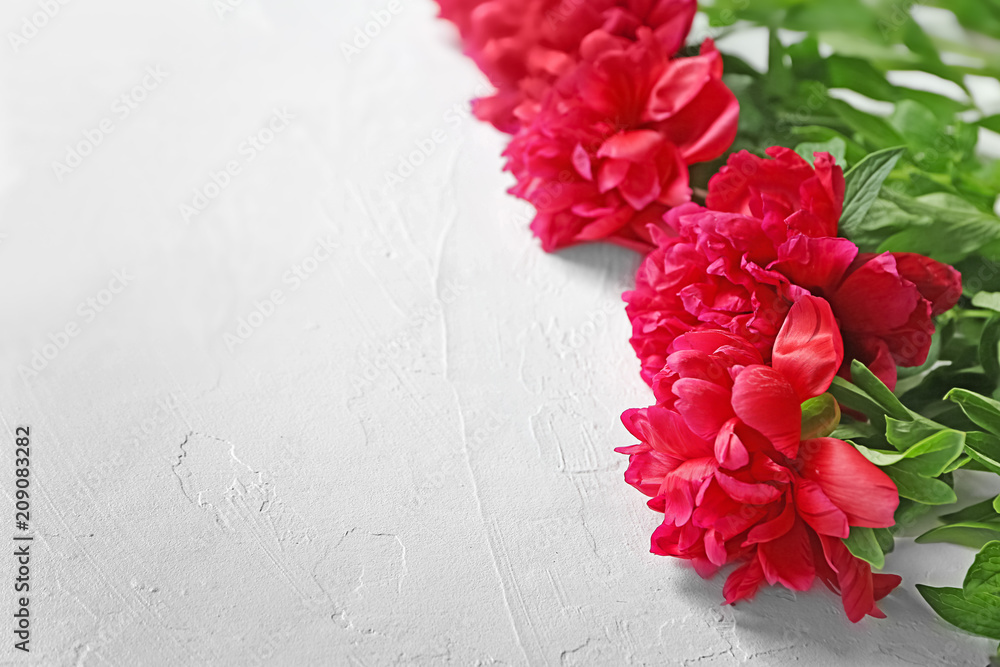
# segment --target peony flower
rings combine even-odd
[[[639,268],[635,290],[623,294],[633,329],[632,344],[642,363],[642,375],[649,383],[662,366],[671,342],[686,330],[712,328],[726,330],[750,340],[767,363],[776,334],[790,305],[807,293],[829,300],[843,335],[846,354],[841,372],[848,379],[851,360],[861,360],[891,389],[896,385],[896,366],[919,366],[926,361],[934,328],[933,317],[953,307],[961,294],[961,276],[952,268],[923,256],[906,253],[861,254],[852,241],[836,237],[844,190],[842,171],[828,154],[817,154],[815,169],[791,150],[778,147],[767,150],[774,160],[758,158],[744,152],[732,156],[727,166],[711,181],[707,203],[717,211],[690,203],[667,212],[665,220],[674,233],[653,229],[650,234],[657,247]]]
[[[672,55],[684,44],[698,6],[694,0],[439,0],[441,16],[456,24],[464,41],[466,51],[498,89],[496,95],[475,101],[474,107],[477,117],[512,135],[520,128],[525,110],[538,103],[557,78],[571,70],[580,59],[579,48],[585,37],[596,30],[635,41],[639,27],[650,28],[667,54]]]
[[[700,56],[675,60],[647,28],[639,28],[635,42],[599,30],[586,37],[580,47],[582,62],[549,92],[530,121],[515,136],[505,153],[517,183],[510,192],[534,204],[538,213],[531,227],[547,251],[603,238],[644,252],[653,246],[649,224],[660,224],[664,211],[690,200],[687,165],[716,158],[726,150],[735,136],[739,103],[721,81],[722,59],[710,41],[706,41]]]
[[[852,527],[892,527],[899,498],[894,483],[850,444],[830,437],[802,438],[802,402],[825,393],[843,360],[842,343],[830,305],[821,298],[805,295],[792,306],[775,342],[772,366],[766,366],[757,348],[729,332],[704,330],[678,336],[654,385],[657,405],[624,413],[622,422],[641,443],[616,450],[631,456],[625,480],[651,498],[648,505],[665,516],[651,539],[651,552],[689,560],[705,578],[727,565],[736,564],[723,589],[727,604],[751,598],[765,582],[804,592],[818,579],[841,595],[848,618],[855,622],[867,615],[884,617],[876,603],[900,583],[899,576],[873,573],[867,563],[851,555],[842,542]]]

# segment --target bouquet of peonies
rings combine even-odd
[[[537,208],[531,228],[547,252],[584,242],[609,241],[644,254],[634,289],[624,294],[642,377],[652,388],[655,404],[623,413],[623,423],[639,443],[616,450],[631,457],[625,477],[664,519],[652,536],[652,553],[686,559],[704,577],[726,568],[725,602],[750,599],[765,584],[803,591],[819,580],[841,596],[849,620],[884,616],[876,604],[900,583],[900,577],[880,572],[897,536],[925,514],[957,502],[955,471],[1000,475],[1000,221],[994,212],[1000,185],[1000,165],[981,156],[980,139],[1000,130],[1000,117],[983,113],[969,87],[974,76],[1000,77],[1000,9],[974,0],[945,2],[953,35],[932,32],[937,2],[888,6],[856,0],[717,0],[702,8],[716,37],[759,25],[771,28],[767,72],[690,35],[699,8],[694,0],[439,0],[442,16],[457,25],[465,51],[494,83],[496,93],[473,102],[476,116],[512,136],[504,157],[517,183],[509,191]],[[916,543],[947,541],[981,549],[961,588],[917,587],[930,606],[953,626],[1000,640],[1000,496],[948,513]],[[951,85],[945,93],[901,84],[896,73],[903,68]]]

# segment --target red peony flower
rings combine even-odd
[[[866,615],[885,617],[875,604],[901,582],[897,575],[873,574],[869,565],[851,555],[842,542],[852,527],[892,527],[899,498],[893,482],[849,443],[826,437],[801,440],[802,402],[825,392],[844,359],[837,324],[827,301],[806,294],[791,307],[774,345],[773,366],[765,366],[758,350],[738,336],[722,331],[698,331],[679,336],[654,384],[658,405],[624,413],[623,422],[641,444],[616,450],[631,455],[626,481],[650,497],[649,506],[665,515],[652,537],[652,553],[687,559],[706,578],[725,565],[740,564],[728,577],[723,593],[728,604],[753,597],[763,583],[783,585],[793,590],[808,590],[817,578],[842,596],[846,614],[855,623]]]
[[[572,69],[580,59],[579,47],[587,35],[596,30],[635,41],[639,27],[650,28],[668,55],[673,55],[684,43],[697,9],[696,0],[439,0],[442,16],[456,24],[465,43],[466,51],[499,90],[494,96],[477,100],[474,104],[476,115],[504,132],[515,133],[522,124],[522,105],[534,106],[559,77]]]
[[[640,28],[635,42],[600,31],[590,34],[579,47],[583,61],[550,91],[529,124],[519,131],[506,151],[507,167],[518,180],[510,192],[532,203],[538,211],[532,227],[547,252],[577,243],[606,239],[644,252],[652,247],[649,225],[659,223],[665,210],[690,200],[687,165],[716,158],[732,143],[736,130],[739,103],[721,81],[722,60],[710,41],[706,41],[700,56],[675,60],[649,30]]]
[[[766,363],[770,358],[773,341],[790,305],[806,293],[828,299],[843,333],[846,355],[841,373],[848,378],[851,359],[859,359],[892,389],[896,384],[896,366],[919,366],[926,361],[934,328],[933,317],[953,307],[961,294],[961,275],[952,268],[925,257],[907,253],[861,254],[851,241],[836,236],[844,195],[843,174],[828,154],[817,154],[815,169],[789,149],[777,147],[767,151],[775,160],[760,159],[742,151],[711,182],[707,202],[715,211],[691,203],[671,210],[665,220],[677,235],[651,230],[656,247],[639,269],[635,290],[623,294],[633,326],[632,344],[642,362],[642,375],[649,383],[662,366],[671,341],[686,330],[712,328],[727,330],[752,342]]]

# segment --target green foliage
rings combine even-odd
[[[804,142],[821,143],[836,139],[844,143],[844,159],[851,165],[873,152],[905,145],[907,152],[886,181],[898,194],[913,198],[938,192],[960,197],[982,213],[991,214],[1000,188],[1000,170],[986,164],[977,156],[978,128],[1000,129],[1000,117],[986,117],[977,110],[964,84],[967,74],[1000,77],[1000,53],[974,53],[983,64],[979,67],[948,65],[941,54],[946,51],[968,54],[968,44],[954,44],[928,34],[911,16],[912,4],[874,0],[716,0],[702,7],[712,26],[722,30],[761,25],[770,30],[768,72],[760,72],[734,56],[726,56],[726,80],[741,102],[741,125],[734,151],[747,149],[760,154],[771,145],[794,147]],[[890,82],[889,72],[900,70],[921,72],[955,83],[955,98]],[[952,9],[969,29],[992,35],[994,15],[976,0],[955,7],[941,0],[940,6]],[[872,114],[857,107],[843,90],[891,107],[886,115]],[[778,28],[802,33],[793,44],[779,38]],[[977,14],[987,17],[983,22],[973,19]]]
[[[844,541],[850,552],[855,556],[867,562],[877,569],[884,567],[885,555],[873,528],[852,527],[848,538]]]
[[[990,541],[982,547],[966,576],[961,589],[953,588],[936,588],[918,585],[918,590],[931,607],[943,618],[950,623],[970,633],[995,639],[1000,639],[1000,541]]]

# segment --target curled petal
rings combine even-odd
[[[847,515],[827,497],[820,486],[811,480],[807,479],[800,479],[794,484],[795,503],[799,514],[817,533],[840,538],[848,538],[850,531],[850,527]]]
[[[894,514],[899,504],[898,490],[891,479],[850,444],[834,438],[818,438],[803,442],[800,451],[803,477],[819,486],[826,497],[845,514],[851,526],[877,528],[895,526]]]
[[[828,302],[820,297],[806,296],[797,301],[791,308],[775,341],[772,359],[773,368],[784,376],[794,388],[800,403],[820,395],[828,390],[842,363],[844,356],[843,342],[835,317]]]
[[[798,450],[801,431],[801,404],[794,389],[784,375],[772,368],[764,366],[753,366],[745,369],[737,376],[732,392],[732,407],[736,414],[743,422],[769,439],[777,450],[786,456],[794,458]]]
[[[765,578],[764,571],[759,559],[755,553],[750,561],[732,572],[727,579],[723,589],[723,594],[727,604],[733,604],[739,601],[752,599],[759,589]]]
[[[848,619],[856,623],[868,615],[878,618],[885,618],[884,613],[877,607],[876,600],[875,581],[869,564],[853,556],[841,540],[824,536],[820,536],[824,556],[827,563],[836,575],[836,586],[835,590],[839,590]],[[893,575],[878,575],[879,585],[879,599],[889,593],[902,579]]]

